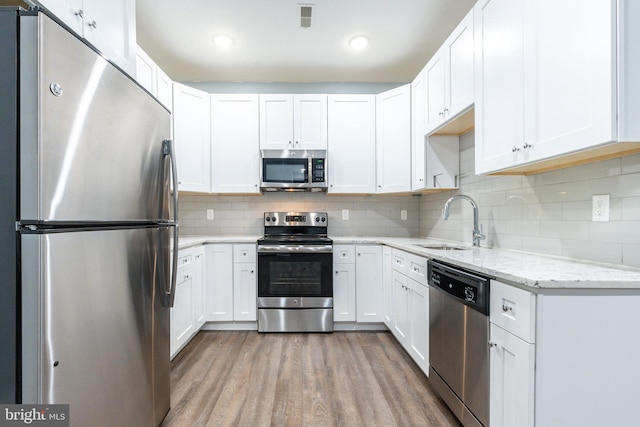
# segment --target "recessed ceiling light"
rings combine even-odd
[[[227,48],[233,45],[234,43],[233,39],[231,37],[224,35],[215,35],[213,38],[214,43],[218,46],[222,48]]]
[[[364,36],[356,36],[352,38],[351,38],[349,42],[349,46],[354,49],[362,49],[368,45],[368,38]]]

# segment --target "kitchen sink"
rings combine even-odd
[[[466,250],[471,248],[467,246],[461,246],[445,244],[424,244],[418,243],[420,244],[413,244],[416,246],[427,249],[434,250]]]

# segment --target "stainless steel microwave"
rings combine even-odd
[[[266,191],[325,191],[327,187],[327,177],[326,150],[261,150],[262,159],[261,170],[261,190]]]

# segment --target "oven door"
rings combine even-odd
[[[332,307],[333,287],[332,263],[333,259],[330,245],[325,246],[258,246],[258,308],[305,308]]]

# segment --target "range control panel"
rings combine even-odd
[[[264,227],[283,226],[293,227],[298,226],[315,227],[314,226],[326,227],[328,222],[328,214],[325,212],[264,212]]]

